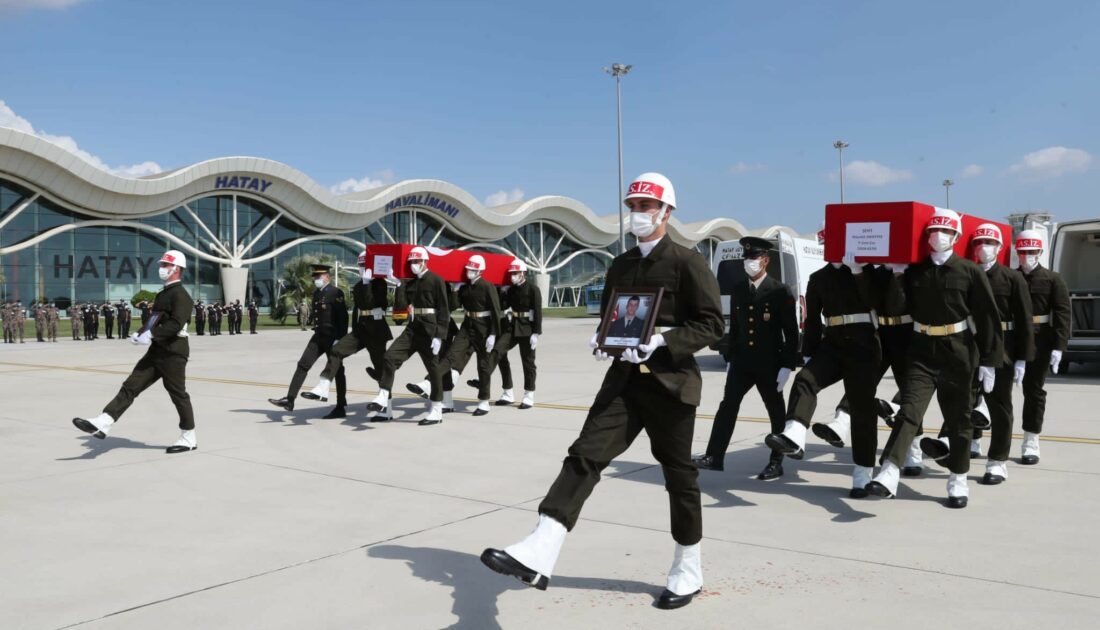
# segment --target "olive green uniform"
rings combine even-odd
[[[1033,315],[1036,320],[1042,318],[1048,321],[1034,323],[1035,357],[1027,365],[1022,385],[1024,397],[1022,424],[1024,431],[1037,434],[1042,433],[1047,393],[1044,387],[1050,365],[1052,350],[1066,351],[1070,334],[1071,310],[1068,288],[1060,275],[1039,265],[1029,273],[1021,272],[1028,288],[1033,308]]]
[[[524,391],[535,391],[537,374],[536,351],[531,345],[531,334],[542,336],[542,303],[541,292],[535,283],[525,280],[522,284],[509,286],[502,296],[502,307],[506,315],[502,321],[502,338],[498,338],[494,352],[497,356],[503,389],[510,390],[514,387],[508,353],[515,346],[519,346],[524,379]]]
[[[341,337],[328,353],[328,361],[320,378],[331,380],[342,366],[344,359],[366,348],[375,371],[380,371],[383,365],[387,342],[393,338],[385,317],[385,311],[388,306],[388,293],[386,280],[377,277],[368,283],[360,282],[353,286],[352,291],[355,309],[353,316],[354,323],[351,332]],[[382,309],[382,317],[377,319],[370,313],[374,309]]]
[[[1004,360],[1000,319],[986,273],[973,262],[952,254],[942,265],[936,265],[930,257],[909,267],[899,281],[892,284],[891,289],[902,293],[914,321],[915,332],[912,338],[900,410],[897,415],[898,434],[885,457],[901,468],[933,395],[937,395],[950,444],[950,453],[945,462],[952,473],[964,474],[969,471],[972,428],[970,420],[973,399],[971,384],[978,366],[999,368]],[[936,327],[954,326],[964,322],[965,329],[958,332]]]
[[[432,339],[445,339],[450,321],[450,292],[446,284],[438,274],[427,269],[420,277],[406,280],[399,286],[395,295],[395,310],[411,307],[413,311],[402,332],[393,342],[385,353],[379,381],[380,388],[392,393],[392,387],[396,372],[414,353],[420,356],[425,366],[431,386],[431,402],[441,402],[443,393],[442,375],[440,367],[440,357],[432,353],[431,345]]]
[[[674,243],[665,235],[645,257],[637,246],[614,259],[606,275],[601,312],[606,312],[610,297],[616,288],[662,287],[665,291],[656,316],[656,326],[676,327],[662,333],[667,345],[654,350],[648,360],[640,364],[615,359],[607,371],[577,440],[572,444],[558,476],[538,508],[540,513],[555,519],[571,530],[606,465],[627,449],[643,428],[649,434],[653,456],[661,463],[670,504],[672,537],[681,545],[697,544],[703,533],[697,470],[691,459],[695,413],[701,397],[702,379],[693,354],[719,340],[725,331],[717,281],[701,254]]]
[[[488,336],[493,335],[498,342],[501,335],[501,310],[496,287],[490,282],[479,276],[473,283],[462,283],[458,291],[458,302],[464,310],[464,319],[440,367],[443,377],[443,387],[447,392],[454,388],[451,369],[460,371],[470,356],[471,351],[477,355],[478,393],[478,400],[485,400],[489,399],[490,377],[495,365],[490,353],[485,347]]]
[[[157,295],[153,303],[149,326],[152,336],[150,347],[124,382],[115,398],[102,410],[117,422],[139,394],[161,379],[179,415],[179,429],[186,431],[195,429],[193,409],[186,388],[186,365],[189,359],[189,339],[178,335],[190,320],[194,301],[178,281],[165,286]]]
[[[343,292],[330,283],[315,290],[311,299],[311,324],[313,332],[297,364],[288,389],[286,399],[292,402],[296,398],[311,368],[321,356],[325,356],[339,338],[346,334],[347,330],[348,315],[346,303]],[[341,384],[342,378],[337,378],[338,399],[342,397],[340,392],[346,390],[346,384]]]

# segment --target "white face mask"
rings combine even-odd
[[[979,262],[987,264],[995,260],[998,247],[995,245],[980,245],[976,251]]]
[[[666,210],[662,208],[656,215],[645,212],[630,212],[629,218],[630,224],[630,232],[640,238],[645,238],[651,235],[657,228],[663,220]]]
[[[511,274],[511,284],[517,285],[521,284],[524,280],[524,274],[520,273],[515,273]]]
[[[1019,254],[1019,260],[1021,267],[1028,271],[1033,270],[1039,263],[1039,255]]]
[[[166,267],[158,267],[158,276],[162,282],[167,281],[170,276],[173,274],[174,268],[170,266]]]
[[[931,248],[934,252],[944,252],[951,248],[953,244],[953,238],[952,236],[942,232],[935,232],[930,235],[928,241]]]
[[[419,262],[415,262],[410,264],[410,269],[414,275],[418,276],[418,277],[422,275],[426,268],[426,264]]]
[[[760,272],[762,267],[760,259],[745,259],[743,262],[745,271],[751,280],[756,277]]]
[[[324,284],[325,284],[322,278],[316,278],[313,280],[314,286],[318,289],[319,289],[323,288]]]
[[[467,280],[472,283],[476,281],[479,276],[479,271],[467,269],[466,274]]]

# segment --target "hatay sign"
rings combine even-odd
[[[215,181],[215,188],[218,189],[226,188],[248,190],[264,193],[271,186],[272,182],[258,177],[242,175],[223,175],[217,177]]]

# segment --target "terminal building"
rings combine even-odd
[[[410,243],[439,248],[481,249],[507,253],[525,260],[551,305],[576,305],[578,287],[601,279],[612,257],[619,252],[617,214],[602,218],[581,202],[565,196],[545,196],[489,208],[456,184],[430,179],[408,180],[366,191],[337,196],[301,172],[276,161],[250,157],[219,158],[141,178],[120,177],[100,169],[60,147],[34,135],[0,127],[0,300],[31,302],[43,297],[63,307],[72,302],[128,300],[141,289],[158,291],[157,260],[167,248],[182,250],[190,261],[183,283],[194,297],[208,301],[255,300],[265,310],[279,297],[281,273],[289,259],[309,254],[332,257],[354,273],[357,256],[370,243]],[[750,233],[738,221],[727,217],[686,224],[671,218],[668,237],[711,258],[717,243]]]

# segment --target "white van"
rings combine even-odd
[[[767,239],[774,244],[769,257],[768,275],[786,284],[797,298],[797,317],[800,329],[804,326],[806,307],[806,291],[810,274],[824,266],[824,247],[814,239],[803,239],[781,232]],[[713,268],[720,290],[726,334],[712,349],[725,353],[729,343],[730,309],[730,296],[734,285],[746,276],[743,266],[743,248],[737,240],[720,242],[714,251]]]
[[[1050,269],[1060,274],[1067,284],[1071,300],[1071,327],[1069,343],[1058,373],[1063,373],[1070,362],[1100,362],[1100,219],[1057,223],[1050,252]]]

